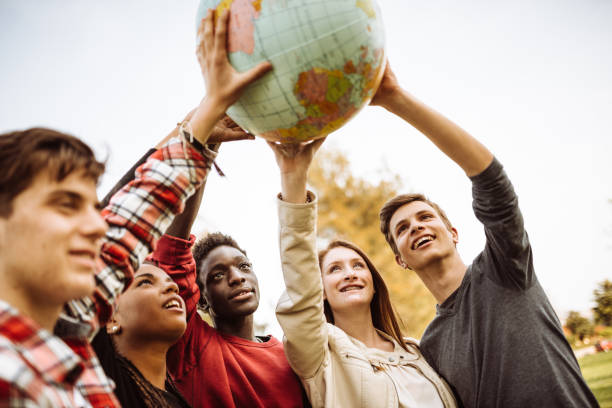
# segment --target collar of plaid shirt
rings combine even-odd
[[[104,406],[119,406],[114,404],[115,398],[113,394],[114,383],[104,375],[103,371],[88,342],[83,339],[61,339],[48,331],[42,328],[31,319],[22,315],[8,303],[0,300],[0,344],[0,349],[10,349],[19,355],[31,370],[33,375],[15,375],[15,381],[20,389],[31,389],[38,376],[40,382],[52,386],[61,388],[68,392],[73,392],[77,389],[93,406],[97,406],[96,401],[105,400]],[[18,362],[5,361],[3,371],[10,368],[12,363],[17,370]]]

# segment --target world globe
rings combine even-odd
[[[229,8],[230,14],[227,45],[229,61],[237,71],[243,72],[264,61],[270,61],[275,69],[248,87],[238,101],[228,109],[227,113],[239,126],[253,134],[271,141],[298,142],[316,139],[325,136],[341,127],[367,105],[378,88],[385,67],[384,32],[380,11],[374,0],[201,0],[195,23],[199,25],[209,9],[216,9],[216,17]]]

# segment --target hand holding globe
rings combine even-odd
[[[204,15],[213,9],[220,16],[225,10],[230,10],[227,44],[229,62],[239,72],[247,71],[264,61],[270,61],[275,70],[248,87],[241,98],[228,109],[227,113],[236,123],[249,132],[271,141],[299,142],[323,137],[342,126],[370,101],[376,91],[385,67],[384,34],[380,12],[373,0],[347,0],[328,2],[317,2],[306,0],[279,1],[265,0],[202,0],[197,15],[198,26]]]

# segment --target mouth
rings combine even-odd
[[[183,311],[183,306],[181,301],[175,297],[173,297],[165,303],[161,306],[165,309],[170,310]]]
[[[340,289],[340,292],[346,292],[355,291],[363,289],[363,286],[359,285],[349,285]]]
[[[96,256],[96,252],[94,251],[89,250],[85,249],[77,249],[73,250],[70,250],[69,253],[72,256],[87,258],[94,260]]]
[[[68,253],[72,260],[77,263],[87,268],[87,269],[91,269],[95,268],[96,252],[91,250],[83,249],[79,249],[75,250],[70,250]]]
[[[254,290],[251,288],[244,288],[240,290],[233,292],[229,298],[229,300],[236,300],[240,301],[241,300],[245,300],[249,298],[254,294]]]
[[[435,240],[435,236],[431,235],[425,235],[414,241],[412,245],[411,249],[414,250],[418,249],[431,242]]]

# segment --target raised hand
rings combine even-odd
[[[241,73],[235,70],[230,63],[227,56],[227,29],[229,18],[229,11],[225,9],[215,22],[215,11],[210,9],[201,23],[198,32],[198,43],[196,54],[201,67],[207,90],[207,97],[211,98],[226,109],[238,99],[245,87],[271,70],[272,66],[269,62],[263,62],[251,69]]]
[[[437,147],[460,166],[465,172],[470,177],[480,173],[492,162],[493,156],[489,150],[477,140],[455,123],[417,99],[401,87],[387,60],[386,68],[380,86],[370,104],[381,106],[409,123],[431,140]]]
[[[201,144],[208,143],[208,139],[219,120],[223,118],[226,110],[239,98],[246,87],[272,69],[272,65],[268,62],[264,62],[249,70],[241,73],[236,71],[229,62],[227,56],[227,27],[229,19],[229,13],[226,9],[215,21],[215,13],[210,9],[206,16],[201,22],[198,32],[198,44],[196,52],[201,68],[207,90],[205,97],[189,122],[194,136]]]
[[[225,142],[243,140],[251,140],[255,138],[253,135],[244,130],[232,120],[229,116],[225,115],[221,120],[219,120],[213,129],[208,140],[208,144],[215,144]]]
[[[376,93],[369,104],[384,107],[388,109],[392,106],[393,98],[401,88],[400,87],[396,77],[391,68],[388,60],[387,59],[385,69],[382,80]]]
[[[292,144],[284,144],[273,142],[267,142],[273,151],[281,174],[282,197],[284,201],[295,203],[302,203],[306,202],[306,191],[307,173],[316,152],[325,140],[325,138],[321,138],[314,141]]]

